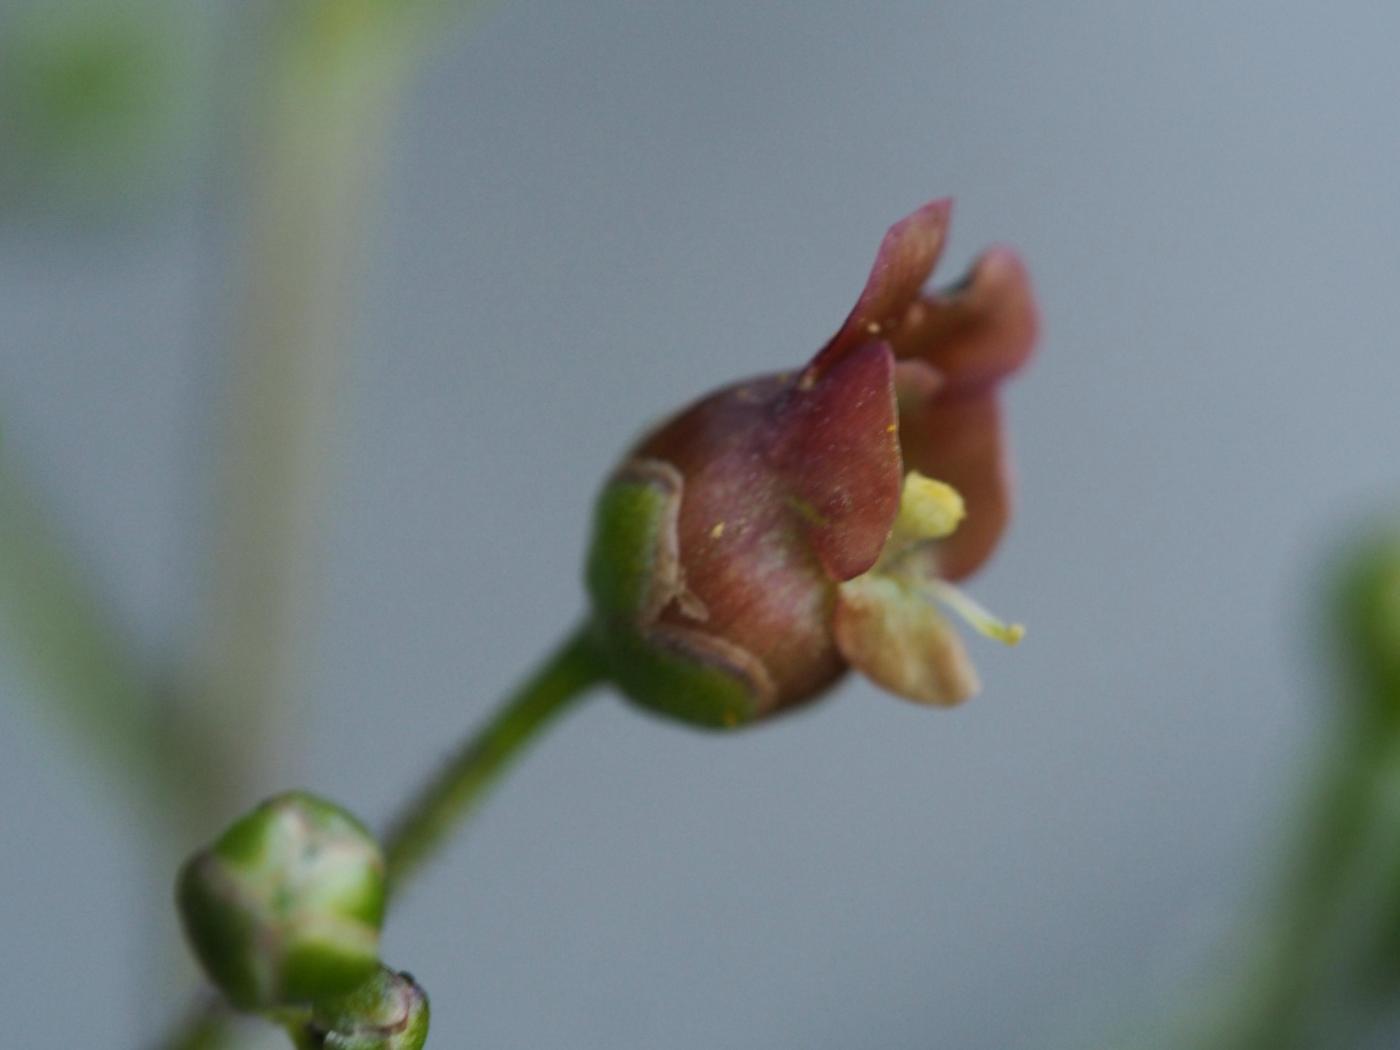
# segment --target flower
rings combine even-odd
[[[934,606],[945,605],[981,631],[1014,643],[1020,630],[1001,624],[951,585],[977,569],[993,551],[1008,520],[1010,494],[997,386],[1028,359],[1038,325],[1027,273],[1008,248],[984,252],[961,282],[941,292],[922,292],[945,240],[951,202],[936,200],[893,226],[884,238],[863,291],[840,330],[801,371],[764,376],[723,388],[691,405],[641,439],[606,486],[599,502],[588,569],[596,635],[620,689],[642,705],[705,726],[736,726],[816,698],[851,665],[895,693],[927,703],[953,704],[976,692],[977,680],[960,640]]]

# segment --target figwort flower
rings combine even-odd
[[[1030,356],[1038,322],[1026,272],[1013,251],[995,248],[979,257],[964,280],[944,291],[923,292],[945,239],[951,204],[937,200],[889,229],[856,306],[833,339],[799,372],[764,376],[725,388],[692,405],[642,439],[606,486],[599,503],[587,575],[595,609],[595,630],[621,690],[643,705],[701,725],[738,725],[815,698],[852,665],[885,688],[919,702],[951,705],[976,692],[977,679],[959,638],[937,609],[946,607],[986,634],[1014,643],[1022,631],[997,621],[951,585],[977,569],[993,551],[1009,517],[1009,484],[996,388]]]

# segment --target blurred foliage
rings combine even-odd
[[[1400,532],[1376,533],[1359,545],[1341,576],[1339,615],[1343,645],[1354,688],[1364,697],[1371,716],[1386,722],[1400,722]]]
[[[141,657],[103,595],[99,594],[58,524],[46,511],[34,487],[17,467],[0,457],[0,627],[6,647],[5,658],[33,680],[42,715],[83,743],[84,761],[103,763],[113,782],[131,794],[131,801],[150,805],[167,818],[171,833],[198,816],[213,798],[230,756],[219,754],[212,738],[187,717],[175,718],[162,709],[160,676]]]
[[[201,61],[211,14],[206,4],[174,0],[50,0],[19,6],[0,16],[0,207],[87,214],[152,198],[188,178],[197,117],[208,98],[208,62]]]
[[[1336,656],[1336,682],[1329,690],[1318,766],[1299,770],[1311,778],[1290,825],[1295,841],[1276,876],[1276,892],[1264,901],[1263,923],[1245,947],[1245,956],[1231,958],[1198,993],[1183,1021],[1195,1035],[1180,1042],[1194,1050],[1327,1050],[1374,1045],[1371,1039],[1393,1037],[1400,998],[1400,535],[1391,525],[1356,541],[1339,543],[1329,577],[1332,591],[1328,622]]]

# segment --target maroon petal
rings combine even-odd
[[[960,285],[917,301],[896,334],[896,354],[909,360],[900,365],[901,441],[906,466],[953,485],[964,497],[968,515],[958,531],[940,544],[940,573],[950,579],[960,579],[975,571],[993,552],[1011,514],[1011,482],[997,392],[998,383],[1026,361],[1032,350],[1039,322],[1026,269],[1013,251],[996,248],[983,255]],[[942,378],[938,387],[909,383],[914,362],[925,362]]]
[[[927,204],[891,227],[882,241],[866,284],[855,306],[841,328],[808,367],[821,371],[855,347],[874,338],[888,338],[904,317],[932,273],[944,243],[952,203],[950,199],[940,199]]]
[[[963,497],[967,515],[954,534],[938,542],[940,576],[954,581],[967,576],[980,567],[995,549],[1011,514],[1011,478],[997,398],[991,392],[976,397],[948,400],[935,397],[901,419],[901,442],[907,467],[952,485]]]
[[[975,393],[988,387],[1021,367],[1030,356],[1038,331],[1038,316],[1027,270],[1015,252],[1004,247],[987,251],[974,263],[967,276],[954,287],[928,295],[911,303],[890,338],[898,359],[917,358],[934,367],[945,379],[944,396]]]
[[[773,451],[773,463],[783,478],[792,508],[821,564],[834,579],[844,581],[869,570],[879,557],[898,510],[902,474],[894,384],[894,360],[888,344],[867,342],[840,358],[821,374],[804,373],[778,411],[778,440]]]

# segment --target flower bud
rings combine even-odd
[[[376,974],[347,995],[318,1003],[303,1030],[302,1044],[310,1050],[419,1050],[426,1042],[429,1023],[429,1003],[425,993],[409,974],[396,972],[381,966]]]
[[[953,704],[974,693],[978,682],[959,639],[934,606],[948,608],[982,633],[1014,644],[1021,629],[998,621],[950,585],[979,568],[994,549],[1009,517],[1009,480],[996,387],[1028,358],[1036,333],[1036,315],[1025,271],[1014,254],[1001,248],[984,254],[966,279],[945,292],[922,292],[944,242],[950,204],[939,200],[916,211],[888,231],[857,304],[835,336],[799,371],[763,376],[723,388],[691,405],[644,436],[607,483],[598,504],[587,569],[597,642],[621,691],[646,708],[702,726],[729,728],[814,700],[852,666],[896,694],[922,703]]]
[[[378,844],[361,824],[339,807],[305,793],[293,792],[270,799],[234,823],[214,844],[194,855],[183,867],[177,883],[177,899],[187,938],[209,977],[237,1008],[254,1009],[312,1002],[325,996],[345,994],[374,974],[378,963],[379,933],[385,906],[384,862]]]

